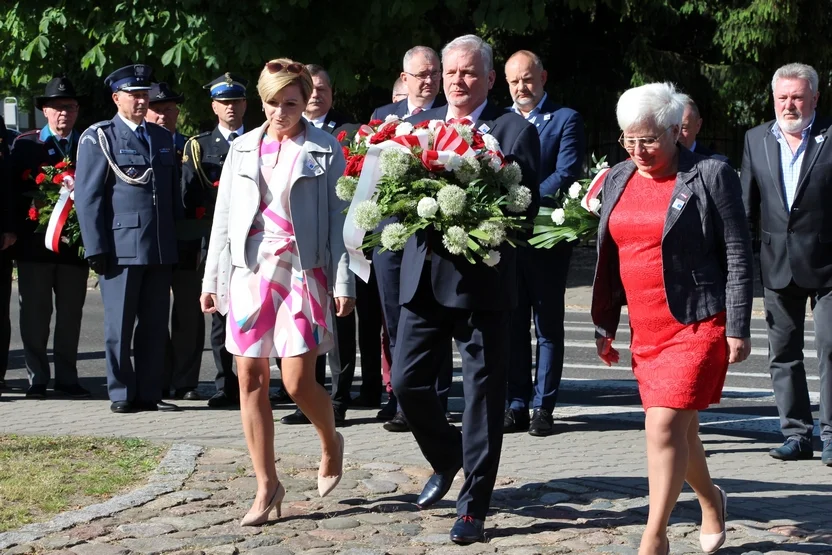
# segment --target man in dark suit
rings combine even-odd
[[[393,367],[393,388],[418,444],[434,471],[416,502],[422,508],[435,504],[447,493],[460,467],[464,468],[464,480],[457,502],[458,519],[449,534],[455,543],[470,543],[483,540],[485,519],[498,470],[502,442],[506,376],[510,354],[510,314],[517,304],[516,251],[507,245],[500,248],[501,261],[492,268],[482,263],[470,264],[465,257],[452,255],[444,248],[440,233],[430,229],[416,234],[406,244],[402,259],[400,290],[401,311]],[[467,35],[451,41],[442,51],[443,80],[448,106],[417,114],[410,122],[438,119],[465,125],[494,135],[507,159],[517,161],[522,171],[522,183],[532,191],[532,201],[525,214],[532,219],[539,206],[539,180],[540,140],[534,126],[486,100],[495,79],[491,47],[477,36]],[[447,422],[434,385],[439,374],[445,347],[451,338],[456,339],[462,358],[463,385],[466,405],[462,421],[462,433]]]
[[[11,333],[10,306],[13,266],[10,248],[14,245],[17,237],[13,206],[14,202],[13,188],[9,163],[9,149],[6,140],[7,133],[4,118],[0,114],[0,199],[2,203],[0,207],[0,389],[5,388],[5,376],[7,369]]]
[[[809,299],[813,310],[821,387],[819,408],[820,432],[823,443],[822,462],[832,467],[832,232],[829,223],[832,212],[832,142],[829,130],[831,120],[816,115],[818,97],[818,74],[812,67],[802,64],[788,64],[775,71],[772,83],[776,120],[751,129],[746,133],[741,175],[746,212],[750,225],[759,232],[761,243],[760,261],[768,331],[770,370],[783,435],[787,438],[783,445],[770,451],[772,457],[782,460],[812,459],[813,455],[812,438],[814,425],[803,358],[805,309]]]
[[[199,243],[199,252],[190,254],[187,261],[198,276],[202,275],[203,262],[207,251],[220,176],[231,142],[244,133],[243,118],[247,108],[246,93],[247,81],[234,74],[227,72],[202,87],[209,91],[212,109],[218,120],[218,124],[212,131],[201,133],[189,139],[185,146],[182,161],[182,186],[185,216],[178,228],[177,233],[180,242],[187,242],[195,247]],[[216,393],[207,401],[210,408],[223,408],[239,406],[239,388],[238,379],[233,369],[233,356],[225,349],[226,331],[226,317],[216,312],[212,316],[210,341],[217,372],[215,379]]]
[[[149,66],[137,64],[120,68],[105,78],[119,112],[113,119],[96,123],[85,131],[79,140],[75,200],[87,259],[91,267],[100,277],[100,287],[104,304],[105,346],[108,391],[113,412],[124,413],[140,410],[177,410],[176,406],[161,401],[165,341],[167,334],[172,267],[177,261],[175,221],[181,218],[183,209],[179,183],[179,168],[171,135],[166,129],[145,121],[152,71]],[[132,346],[135,362],[131,361]]]
[[[391,114],[403,119],[429,109],[445,105],[444,97],[436,98],[440,91],[441,79],[441,69],[438,55],[432,48],[425,46],[415,46],[405,53],[403,61],[403,70],[400,76],[400,80],[406,88],[407,92],[406,98],[378,108],[371,114],[371,120],[383,120]]]
[[[682,124],[679,135],[678,142],[687,149],[703,156],[716,159],[728,163],[728,158],[721,154],[712,151],[706,147],[699,141],[697,141],[697,136],[701,130],[703,121],[698,107],[691,97],[687,95],[682,95],[686,105],[683,115]]]
[[[564,351],[564,328],[566,283],[573,244],[563,242],[550,249],[537,249],[524,245],[517,249],[517,283],[518,305],[512,316],[511,361],[507,383],[507,407],[504,418],[504,432],[527,431],[534,436],[546,436],[554,433],[553,416],[562,375]],[[585,146],[583,121],[576,111],[559,105],[550,99],[544,89],[548,76],[538,55],[522,49],[511,56],[505,66],[506,77],[514,104],[510,109],[535,126],[540,138],[541,150],[540,193],[542,206],[555,207],[554,195],[561,191],[566,192],[581,174]],[[530,343],[529,316],[533,315],[537,342],[536,367],[533,372]],[[530,421],[529,402],[532,401],[532,416]]]
[[[17,136],[12,152],[11,165],[18,196],[17,202],[18,238],[17,248],[20,331],[30,385],[26,393],[27,398],[44,399],[51,374],[47,352],[54,298],[55,318],[54,341],[55,391],[73,398],[87,398],[91,394],[79,384],[76,365],[89,268],[77,246],[58,242],[57,252],[47,247],[45,231],[37,232],[38,222],[30,220],[28,213],[32,204],[31,192],[39,187],[34,180],[43,165],[53,166],[67,160],[74,165],[80,136],[74,127],[79,111],[79,98],[71,82],[66,77],[55,77],[47,83],[44,95],[35,98],[35,106],[42,111],[47,121],[47,126]]]

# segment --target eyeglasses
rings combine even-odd
[[[300,74],[304,70],[304,66],[299,63],[295,63],[285,64],[278,62],[270,62],[266,64],[266,67],[270,73],[274,74],[284,70],[290,73],[296,74]]]
[[[429,78],[435,81],[439,79],[441,74],[440,71],[437,70],[432,72],[423,72],[418,74],[414,74],[406,71],[404,73],[421,81],[425,81]]]
[[[58,112],[74,113],[79,110],[79,106],[76,104],[47,104],[46,107],[54,110]]]
[[[623,148],[629,152],[635,150],[636,145],[640,145],[644,150],[652,150],[658,147],[661,137],[666,134],[670,127],[667,127],[662,133],[655,137],[625,137],[623,133],[622,134],[618,141]]]

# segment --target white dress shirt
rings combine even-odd
[[[310,118],[304,113],[303,117],[314,126],[319,129],[323,128],[327,114],[325,114],[319,117],[314,119]]]
[[[467,118],[471,120],[472,128],[481,115],[487,104],[487,99],[479,106],[468,115],[460,117],[459,116],[455,116],[451,113],[451,109],[449,106],[445,119],[446,122],[452,119],[458,119]]]
[[[406,117],[413,115],[413,111],[418,107],[412,104],[409,98],[407,100],[407,112],[405,116]],[[423,111],[429,110],[433,107],[434,101],[433,100],[423,106],[419,107]]]
[[[218,128],[224,139],[230,144],[232,140],[228,140],[231,133],[236,133],[238,137],[245,133],[244,126],[240,126],[237,130],[231,130],[225,127],[221,124],[218,124]]]

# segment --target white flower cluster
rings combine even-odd
[[[399,124],[396,129],[395,136],[398,137],[410,134],[414,130],[414,126],[408,122],[404,122]]]
[[[469,125],[459,124],[452,124],[451,127],[455,129],[459,134],[463,140],[464,140],[470,145],[472,141],[473,135],[473,131]]]
[[[596,214],[599,214],[601,206],[601,202],[598,198],[594,198],[589,200],[588,204],[590,211]]]
[[[393,114],[391,114],[385,117],[384,123],[388,123],[394,121],[399,121],[400,119],[397,115]]]
[[[558,208],[552,211],[551,218],[555,225],[562,225],[565,221],[565,212],[563,208]]]
[[[436,214],[439,208],[439,205],[435,199],[431,197],[424,197],[418,202],[417,207],[417,213],[419,217],[427,219],[433,218]]]
[[[374,200],[365,200],[356,205],[354,211],[354,221],[357,228],[367,231],[373,231],[378,226],[382,219],[382,210]]]
[[[464,210],[466,202],[466,191],[455,185],[447,185],[438,191],[436,198],[440,209],[444,215],[451,216],[458,215]]]
[[[531,192],[527,187],[520,185],[513,185],[509,187],[509,191],[507,197],[507,210],[514,213],[519,213],[525,211],[531,203],[532,197]]]
[[[503,223],[496,221],[486,221],[480,223],[476,228],[489,236],[489,240],[481,240],[486,246],[493,247],[497,247],[505,241],[506,237],[506,231]]]
[[[410,154],[397,148],[385,148],[381,153],[379,157],[379,168],[384,176],[394,180],[402,179],[407,172],[413,159]]]
[[[485,133],[482,137],[484,143],[487,150],[491,151],[496,152],[500,150],[500,145],[498,140],[492,135]]]
[[[575,182],[569,187],[568,192],[569,197],[573,199],[577,199],[580,195],[582,191],[583,187],[579,182]]]
[[[385,226],[381,234],[380,240],[383,247],[391,251],[399,251],[403,249],[408,238],[409,237],[406,226],[400,223],[392,223]]]
[[[458,169],[462,166],[463,162],[463,158],[455,153],[449,153],[447,159],[444,164],[445,169],[449,171],[454,171]]]
[[[520,166],[515,162],[511,162],[510,164],[506,164],[498,174],[498,176],[503,184],[508,187],[519,185],[522,178],[522,172]]]
[[[479,176],[480,168],[478,160],[475,157],[471,156],[469,157],[461,157],[461,163],[458,168],[453,170],[456,177],[463,183],[469,183],[478,178]]]
[[[503,163],[499,156],[495,153],[490,152],[481,158],[481,163],[484,168],[487,166],[494,172],[499,173]]]
[[[483,259],[483,261],[487,266],[492,267],[497,265],[500,261],[501,255],[498,251],[494,250],[489,250],[487,254]]]
[[[450,226],[445,232],[443,236],[443,244],[450,254],[460,255],[464,254],[467,248],[468,242],[468,234],[461,226]]]
[[[346,202],[352,201],[358,184],[358,178],[347,176],[342,176],[338,178],[335,191],[338,198]]]

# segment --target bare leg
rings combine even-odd
[[[242,423],[250,456],[253,464],[258,486],[251,512],[262,512],[271,500],[279,483],[275,466],[274,439],[274,426],[273,415],[269,398],[269,387],[270,371],[268,359],[236,356],[236,360],[239,379],[241,416]]]
[[[284,387],[287,392],[314,426],[320,438],[322,449],[321,474],[325,476],[334,476],[341,473],[341,467],[340,444],[336,434],[334,415],[331,400],[324,387],[317,383],[315,376],[315,365],[317,354],[316,349],[296,357],[289,357],[281,359],[281,373]]]
[[[698,434],[699,430],[698,412],[696,412],[688,430],[688,442],[689,454],[687,474],[685,479],[695,492],[698,498],[702,512],[702,534],[718,534],[723,530],[722,515],[722,500],[710,476],[704,449]]]
[[[639,555],[665,555],[667,551],[667,541],[666,530],[670,515],[680,493],[687,473],[689,452],[688,435],[691,421],[695,415],[695,411],[674,409],[661,407],[647,408],[645,421],[647,445],[649,496],[649,516],[639,550]]]

